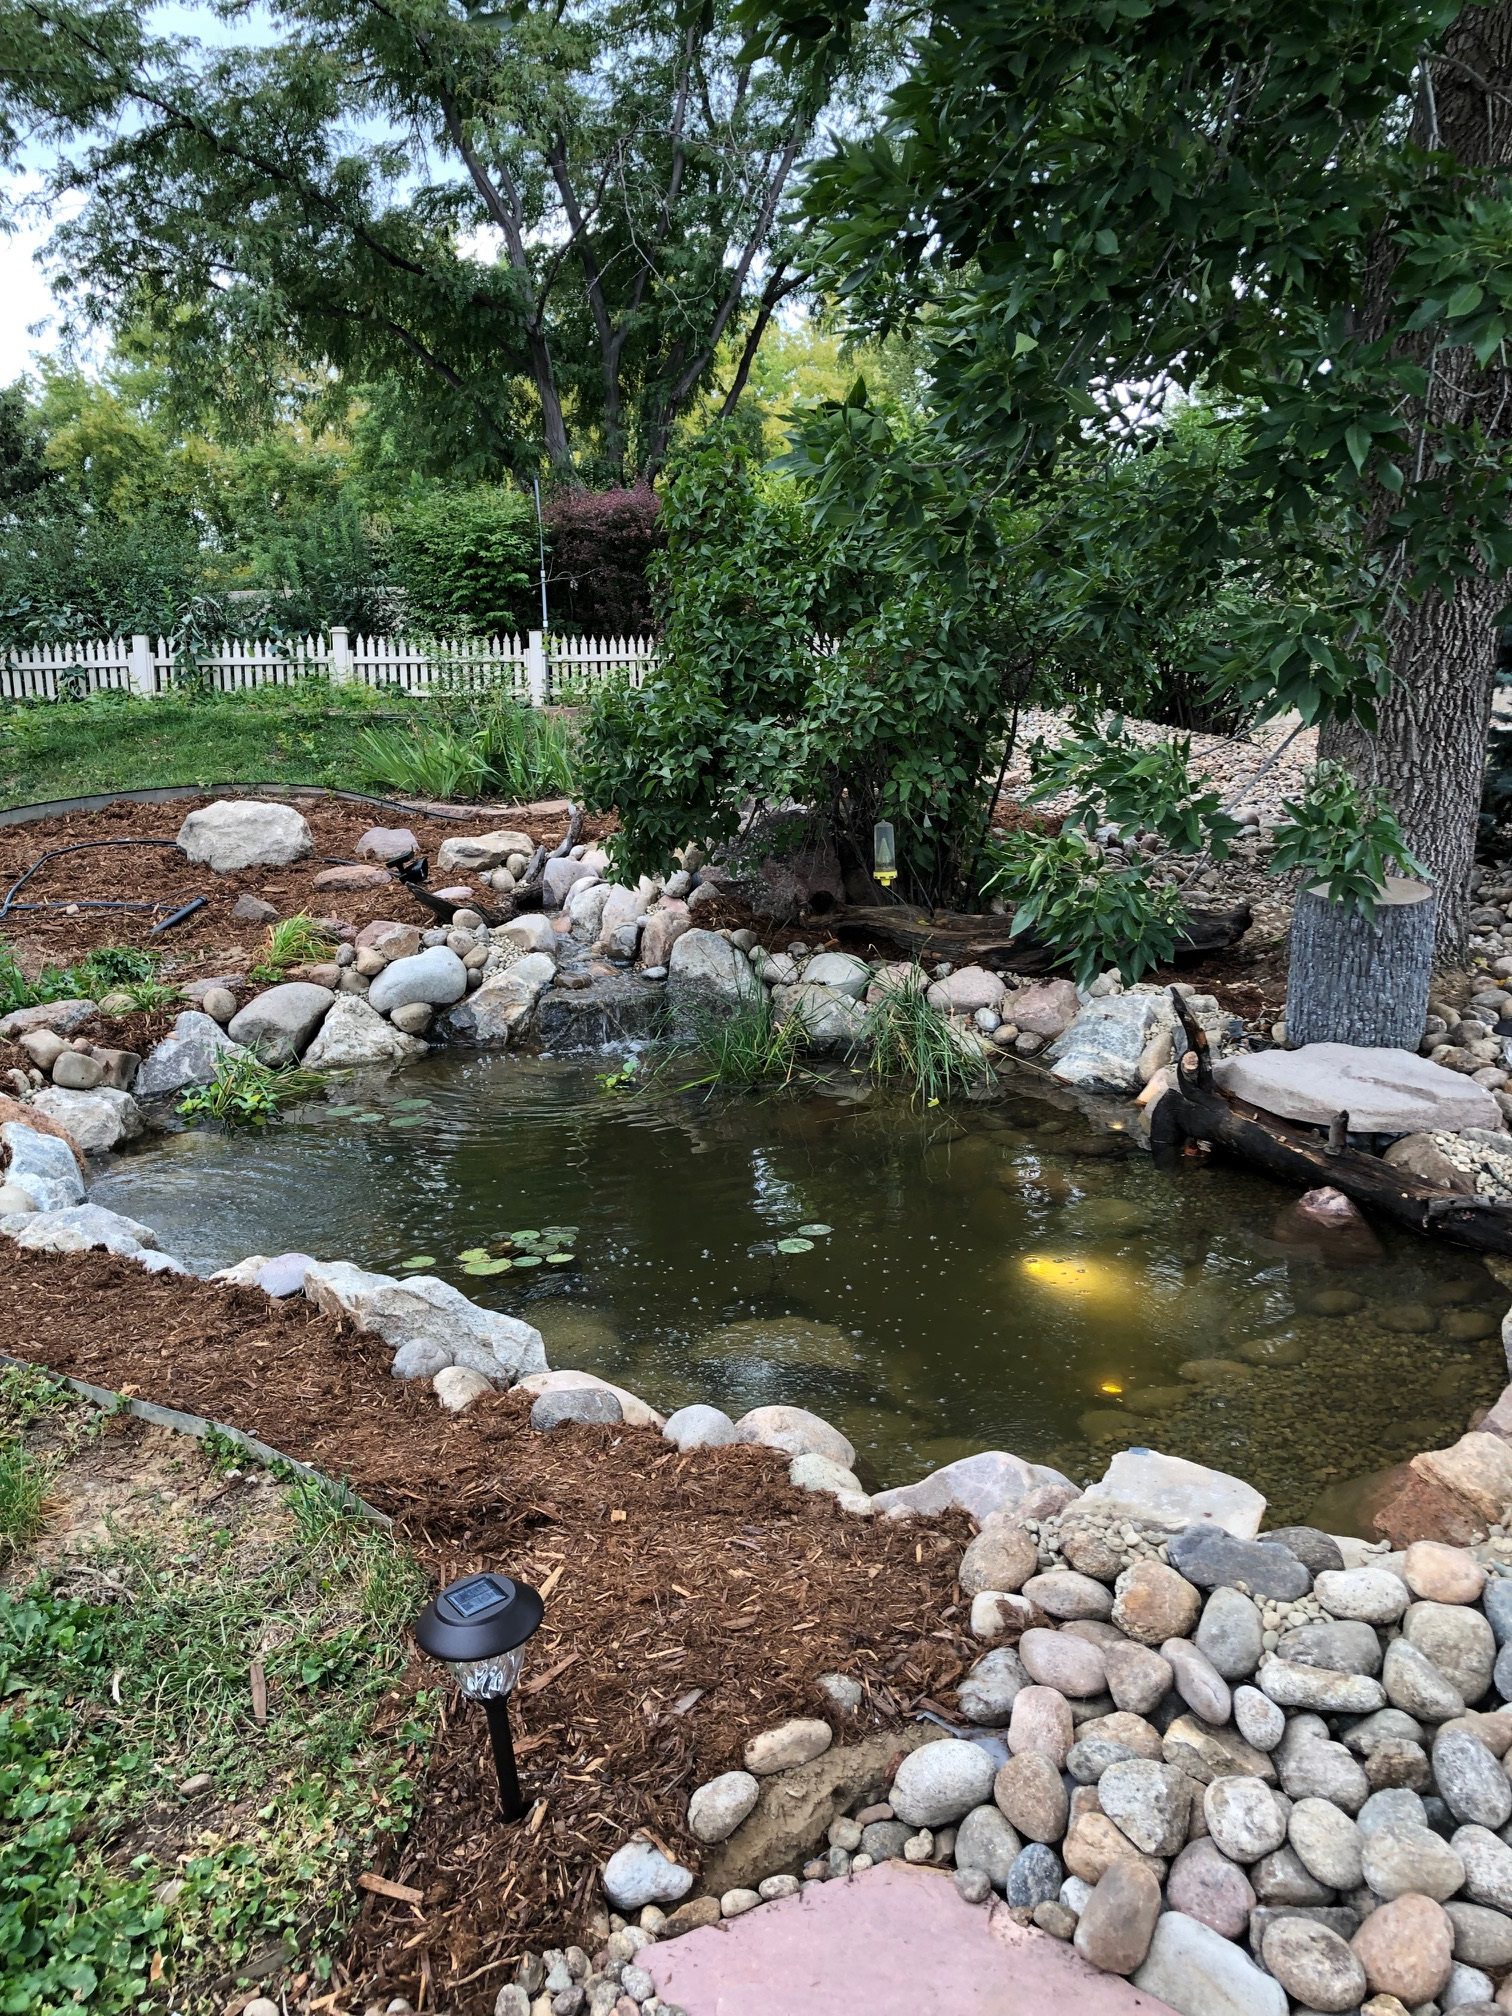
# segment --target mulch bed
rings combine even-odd
[[[100,1253],[59,1256],[0,1251],[0,1324],[8,1351],[86,1380],[226,1420],[339,1478],[396,1519],[397,1530],[439,1582],[488,1565],[511,1570],[549,1595],[515,1708],[517,1745],[532,1812],[517,1828],[501,1827],[481,1716],[460,1710],[447,1716],[431,1760],[421,1817],[384,1875],[423,1891],[420,1907],[367,1897],[337,1987],[341,2007],[403,1993],[418,2007],[484,2016],[519,1953],[581,1937],[604,1859],[638,1829],[696,1869],[700,1852],[683,1825],[689,1791],[716,1772],[737,1766],[746,1737],[793,1714],[831,1712],[815,1687],[819,1674],[840,1669],[861,1680],[868,1696],[849,1733],[897,1722],[918,1704],[940,1705],[974,1655],[954,1574],[971,1525],[959,1514],[920,1527],[854,1519],[787,1484],[783,1457],[754,1448],[679,1453],[653,1431],[575,1425],[535,1435],[523,1396],[487,1396],[460,1418],[441,1413],[429,1389],[392,1380],[384,1344],[296,1302],[144,1270]]]
[[[45,964],[65,966],[102,946],[147,947],[171,957],[174,977],[190,978],[246,968],[263,950],[262,928],[232,917],[233,904],[245,892],[275,905],[282,916],[301,912],[340,919],[358,928],[377,918],[390,918],[428,927],[436,921],[397,880],[374,890],[315,890],[314,879],[326,867],[354,862],[356,843],[373,826],[407,826],[430,859],[432,887],[451,880],[436,869],[436,855],[444,839],[517,825],[551,848],[565,835],[566,811],[537,812],[532,808],[469,808],[461,819],[427,817],[369,803],[303,798],[293,802],[312,828],[313,855],[287,868],[257,868],[220,876],[168,847],[103,847],[48,862],[18,895],[18,902],[72,903],[87,900],[161,901],[176,907],[203,894],[207,907],[166,935],[151,938],[151,928],[167,911],[14,910],[0,922],[0,930],[30,975]],[[18,826],[0,826],[0,897],[39,856],[50,849],[96,841],[132,838],[174,839],[193,805],[213,802],[206,798],[153,806],[118,800],[107,807]],[[582,838],[596,838],[613,822],[589,819]]]

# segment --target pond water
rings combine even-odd
[[[1341,1266],[1276,1236],[1295,1193],[1200,1157],[1161,1172],[1118,1129],[1014,1078],[993,1102],[922,1111],[846,1077],[814,1092],[754,1100],[680,1088],[692,1067],[673,1062],[651,1086],[629,1096],[599,1084],[606,1062],[437,1054],[377,1088],[338,1087],[265,1138],[186,1131],[118,1158],[93,1197],[156,1227],[166,1248],[204,1272],[253,1253],[298,1249],[392,1273],[419,1254],[476,1301],[525,1316],[543,1331],[551,1364],[595,1371],[664,1408],[706,1399],[734,1413],[776,1400],[810,1406],[844,1428],[872,1485],[900,1483],[977,1448],[1003,1447],[1085,1478],[1116,1447],[1142,1442],[1243,1474],[1269,1495],[1273,1520],[1300,1518],[1349,1480],[1456,1436],[1504,1382],[1499,1323],[1508,1298],[1475,1255],[1381,1228],[1378,1248]],[[528,1264],[478,1276],[461,1256],[497,1251]],[[516,1231],[547,1232],[563,1259],[504,1243]]]

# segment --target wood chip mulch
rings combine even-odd
[[[955,1571],[971,1526],[960,1514],[919,1526],[854,1519],[787,1484],[783,1457],[751,1447],[679,1453],[653,1430],[573,1426],[535,1435],[523,1396],[488,1396],[460,1418],[441,1414],[429,1389],[392,1380],[383,1343],[294,1302],[181,1277],[157,1276],[101,1253],[54,1256],[0,1250],[0,1334],[8,1351],[92,1382],[228,1421],[339,1478],[396,1519],[397,1531],[439,1582],[488,1565],[510,1570],[547,1593],[547,1612],[516,1701],[516,1741],[532,1813],[516,1828],[499,1826],[482,1719],[453,1701],[432,1756],[418,1823],[381,1876],[422,1892],[419,1906],[368,1893],[329,2008],[405,1994],[419,2008],[483,2016],[520,1952],[581,1938],[604,1859],[638,1829],[696,1869],[700,1852],[683,1825],[689,1791],[716,1772],[736,1767],[748,1736],[794,1714],[829,1714],[815,1681],[831,1669],[856,1676],[868,1695],[848,1734],[897,1723],[919,1704],[941,1705],[973,1656]]]

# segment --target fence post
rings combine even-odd
[[[352,676],[352,667],[347,626],[332,626],[330,633],[330,643],[328,663],[328,674],[332,683],[348,683]]]
[[[528,634],[526,659],[527,683],[531,706],[544,707],[548,703],[547,667],[544,633],[538,630],[531,630]]]
[[[128,664],[130,688],[134,694],[143,697],[155,697],[156,689],[153,654],[150,637],[143,633],[133,633],[131,643]]]

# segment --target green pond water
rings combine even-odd
[[[596,1371],[668,1410],[699,1399],[738,1413],[777,1400],[809,1406],[844,1428],[872,1485],[902,1483],[964,1453],[999,1446],[1086,1478],[1115,1447],[1144,1443],[1244,1474],[1269,1496],[1274,1520],[1304,1517],[1322,1500],[1340,1518],[1348,1482],[1458,1434],[1504,1383],[1499,1321],[1509,1297],[1474,1255],[1382,1228],[1373,1254],[1342,1266],[1275,1236],[1295,1193],[1204,1158],[1161,1172],[1117,1129],[1012,1079],[992,1101],[923,1112],[848,1077],[802,1096],[749,1099],[678,1089],[693,1067],[676,1064],[633,1097],[601,1089],[605,1062],[448,1054],[373,1087],[338,1087],[265,1137],[183,1132],[118,1158],[93,1197],[156,1227],[164,1245],[198,1271],[292,1248],[392,1273],[419,1254],[476,1301],[527,1317],[543,1331],[551,1364]],[[527,1259],[488,1276],[467,1273],[467,1253]],[[505,1243],[519,1230],[551,1235],[533,1247]]]

